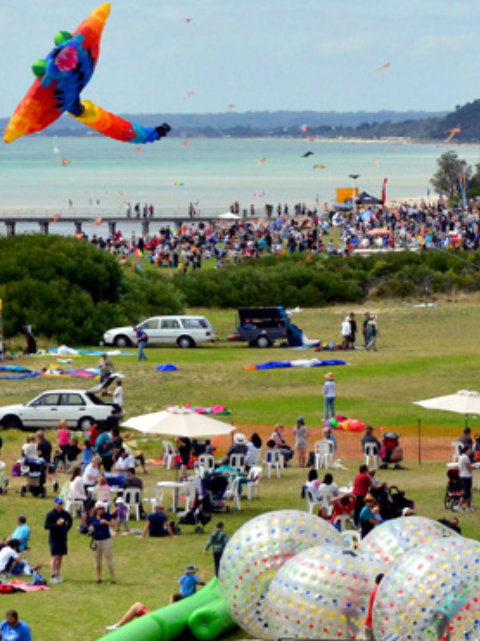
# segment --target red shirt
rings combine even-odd
[[[374,602],[378,589],[378,585],[376,585],[374,589],[372,591],[370,595],[367,616],[364,626],[367,627],[372,628],[373,626],[372,616],[373,610]]]
[[[339,501],[334,504],[332,515],[330,521],[332,523],[334,523],[335,519],[338,515],[347,514],[351,513],[355,505],[355,500],[352,498],[350,498],[348,505],[342,505]]]
[[[91,426],[89,433],[89,441],[91,446],[94,447],[96,443],[96,441],[99,435],[99,433],[95,426]]]
[[[354,483],[352,492],[356,496],[362,497],[362,498],[366,496],[370,487],[372,483],[371,478],[367,473],[358,473],[354,479]]]

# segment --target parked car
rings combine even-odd
[[[180,315],[178,316],[156,316],[139,323],[137,327],[142,329],[148,334],[148,346],[159,345],[176,345],[182,348],[194,347],[198,344],[215,340],[214,328],[204,316]],[[105,332],[103,338],[105,344],[120,347],[131,346],[135,344],[135,335],[134,326],[112,328]]]
[[[88,390],[68,389],[49,390],[42,393],[29,402],[22,404],[9,405],[0,408],[0,425],[4,428],[46,428],[57,427],[59,419],[65,419],[69,428],[73,429],[86,430],[93,422],[102,425],[116,423],[121,419],[122,415],[117,406],[112,403],[106,403],[94,394],[104,386],[98,385]]]

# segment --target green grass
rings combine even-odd
[[[416,424],[419,415],[425,423],[459,429],[464,425],[460,415],[422,410],[411,403],[422,398],[478,387],[478,361],[475,353],[478,336],[478,298],[454,301],[442,300],[437,308],[420,308],[384,303],[369,308],[379,314],[379,352],[369,353],[359,350],[349,353],[318,353],[275,348],[268,350],[250,349],[244,344],[220,343],[191,350],[148,349],[148,362],[139,364],[134,356],[114,358],[117,369],[125,373],[125,403],[127,416],[161,409],[170,403],[225,404],[233,411],[228,419],[235,423],[273,425],[279,421],[286,425],[289,441],[296,416],[302,414],[315,434],[322,421],[322,387],[325,371],[320,368],[246,372],[241,366],[276,359],[299,358],[346,358],[349,367],[337,368],[337,411],[390,427]],[[175,588],[185,563],[194,563],[205,569],[207,580],[213,573],[212,558],[201,553],[212,526],[202,535],[196,535],[187,525],[177,540],[140,540],[134,537],[118,537],[113,542],[118,585],[94,584],[95,573],[87,539],[72,530],[64,572],[66,582],[43,593],[6,596],[4,609],[17,608],[23,618],[31,623],[35,639],[59,638],[66,641],[100,638],[106,625],[115,621],[132,602],[139,599],[152,609],[164,605]],[[418,513],[435,518],[447,515],[442,507],[445,484],[445,463],[428,463],[418,466],[409,461],[409,471],[383,471],[380,478],[400,486],[416,501]],[[220,516],[231,535],[242,523],[263,511],[284,508],[305,508],[299,492],[306,473],[294,467],[285,470],[280,480],[262,480],[262,497],[256,501],[242,501],[242,511]],[[17,514],[25,513],[33,530],[31,560],[48,564],[47,534],[43,529],[43,519],[52,502],[37,499],[18,496],[19,480],[14,480],[8,495],[0,497],[1,532],[4,537],[13,530]],[[339,341],[341,319],[352,309],[342,306],[319,310],[305,310],[297,320],[309,337]],[[25,401],[49,387],[89,387],[87,381],[36,378],[19,381],[1,381],[1,404]],[[210,317],[221,340],[234,330],[234,311],[195,310]],[[9,468],[18,455],[25,435],[15,431],[3,432],[3,457]],[[359,459],[347,461],[348,471],[335,472],[335,479],[340,485],[351,479],[359,466]],[[465,535],[478,538],[476,513],[461,516]],[[18,363],[38,370],[56,360],[44,356],[20,359]],[[145,481],[147,488],[159,480],[174,477],[174,473],[151,467]],[[160,439],[141,443],[149,456],[160,456]],[[175,373],[158,373],[155,364],[173,362],[180,368]],[[83,357],[74,360],[77,367],[93,366],[99,358]],[[238,631],[227,638],[246,637]],[[478,419],[472,419],[472,427],[478,428]],[[359,320],[364,309],[357,309]]]

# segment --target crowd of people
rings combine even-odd
[[[184,270],[201,268],[203,260],[214,257],[218,268],[266,254],[305,252],[350,255],[360,250],[385,249],[453,249],[478,250],[480,235],[480,218],[477,210],[465,211],[458,209],[448,209],[440,199],[436,204],[423,202],[415,203],[404,202],[390,207],[379,205],[368,208],[357,206],[357,211],[330,209],[327,204],[310,208],[302,202],[291,207],[279,204],[261,218],[254,209],[242,209],[238,203],[231,206],[232,213],[243,212],[237,221],[191,219],[186,223],[162,226],[157,233],[145,238],[133,235],[127,239],[120,230],[106,239],[92,235],[91,242],[101,248],[120,255],[124,261],[130,255],[146,257],[155,265]],[[341,240],[336,244],[332,239],[331,228],[338,228]],[[142,215],[150,217],[150,209],[145,204]]]

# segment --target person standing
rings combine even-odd
[[[32,641],[31,629],[30,629],[29,625],[19,619],[18,614],[16,610],[7,610],[5,618],[0,624],[0,637],[1,641]]]
[[[369,319],[370,317],[370,313],[365,311],[364,318],[362,325],[362,330],[364,342],[364,347],[367,348],[368,342],[368,327],[367,329]]]
[[[51,579],[52,584],[63,582],[63,579],[60,574],[63,557],[68,554],[67,542],[68,532],[72,525],[72,517],[67,511],[63,509],[63,499],[57,496],[54,500],[54,508],[47,513],[45,521],[44,528],[49,531],[49,541],[51,557],[50,565]]]
[[[341,326],[342,342],[342,347],[343,349],[347,349],[349,348],[351,329],[349,318],[349,316],[346,316]]]
[[[458,461],[459,478],[463,488],[463,494],[457,509],[459,511],[472,511],[471,503],[472,485],[472,466],[470,458],[472,450],[470,446],[466,445],[463,449]]]
[[[335,417],[335,410],[336,388],[334,377],[332,372],[328,372],[325,376],[326,380],[323,388],[324,396],[324,416],[325,420],[331,417]]]
[[[113,393],[112,398],[113,403],[117,405],[120,411],[124,410],[123,409],[123,388],[121,379],[117,379],[115,382],[115,385]]]
[[[306,452],[308,448],[308,429],[305,424],[304,418],[300,415],[297,419],[297,422],[293,429],[295,437],[295,450],[297,451],[298,461],[299,467],[304,467],[306,463]]]
[[[368,641],[376,641],[373,632],[373,609],[376,596],[379,586],[384,577],[384,573],[381,573],[376,575],[375,582],[375,586],[370,594],[367,615],[365,622],[365,629],[366,637]]]
[[[113,446],[111,436],[109,431],[105,428],[101,428],[101,432],[96,442],[96,450],[98,454],[101,458],[103,467],[106,472],[110,472],[112,468],[113,464]]]
[[[367,350],[372,350],[377,351],[377,337],[379,334],[377,323],[377,319],[375,315],[370,315],[367,325],[367,330],[368,342],[366,346]]]
[[[92,548],[94,555],[96,567],[97,583],[102,583],[102,558],[104,556],[110,573],[110,583],[115,583],[115,579],[113,559],[113,554],[110,527],[113,525],[114,519],[106,510],[105,504],[101,501],[97,501],[94,507],[93,514],[89,516],[87,521],[89,532],[92,536]]]
[[[144,350],[147,344],[148,340],[148,336],[144,330],[138,327],[135,327],[134,330],[136,333],[136,338],[138,349],[138,361],[147,360]]]
[[[107,381],[110,376],[114,371],[114,366],[112,361],[108,357],[106,353],[103,353],[101,356],[97,366],[100,370],[100,383],[102,384]],[[101,395],[104,396],[108,395],[107,386],[102,389]]]
[[[355,349],[355,344],[357,329],[357,324],[355,316],[355,313],[351,312],[349,315],[350,332],[349,341],[349,348],[351,349]]]
[[[224,522],[218,522],[215,530],[210,536],[205,548],[204,553],[206,554],[210,548],[212,548],[216,578],[219,574],[220,561],[224,550],[228,542],[228,535],[224,531]]]

